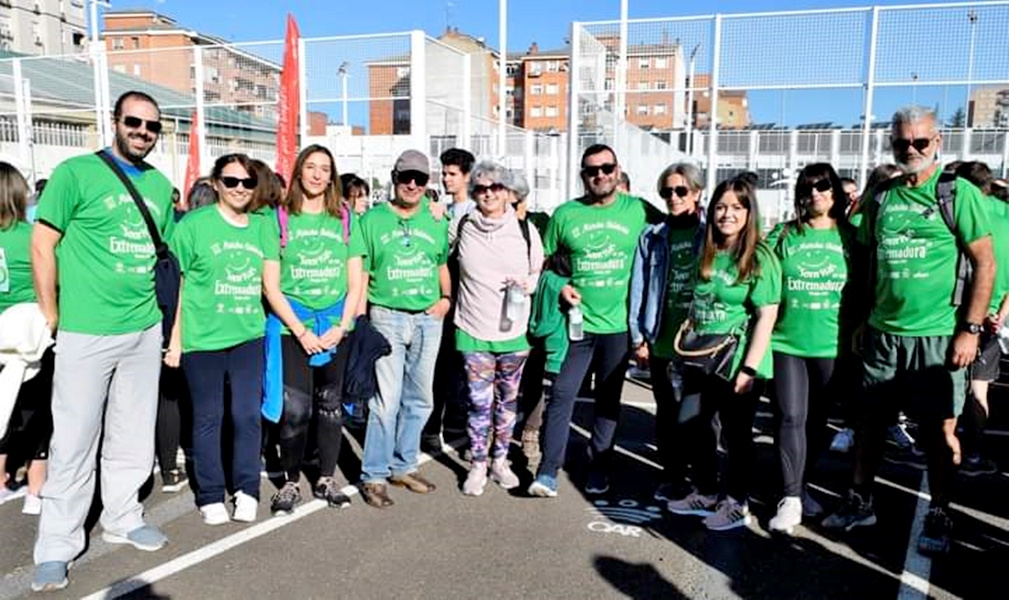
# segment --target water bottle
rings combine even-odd
[[[572,306],[568,312],[568,319],[569,339],[572,341],[578,341],[582,340],[584,336],[583,327],[583,314],[578,306]]]
[[[1003,355],[1009,355],[1009,323],[1002,325],[997,332],[997,337],[1000,348]]]
[[[526,300],[526,296],[522,288],[517,283],[513,283],[508,286],[506,293],[506,301],[505,314],[506,318],[510,323],[514,323],[520,318],[525,307]]]

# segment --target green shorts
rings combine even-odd
[[[878,411],[892,412],[894,417],[901,408],[921,421],[942,420],[959,417],[966,400],[967,378],[965,369],[953,369],[949,364],[951,336],[910,337],[891,334],[867,327],[863,343],[864,368],[862,380],[865,399],[869,404],[870,413],[886,419],[890,415],[881,415]]]

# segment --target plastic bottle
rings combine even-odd
[[[569,339],[572,341],[579,341],[584,338],[583,325],[583,314],[578,306],[572,306],[568,312],[568,317]]]
[[[526,295],[520,286],[514,283],[508,286],[506,294],[506,298],[505,317],[510,323],[514,323],[520,318],[526,302]]]
[[[997,332],[997,336],[1001,351],[1003,355],[1009,355],[1009,323],[1002,325]]]

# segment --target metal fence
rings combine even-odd
[[[691,160],[706,168],[708,186],[736,172],[751,170],[761,174],[762,195],[773,214],[786,204],[787,188],[804,164],[829,160],[843,175],[862,181],[870,167],[890,160],[887,126],[892,113],[902,105],[916,104],[936,109],[943,134],[942,160],[982,159],[1004,176],[1009,170],[1009,2],[994,1],[697,16],[572,24],[570,130],[576,133],[567,158],[574,165],[586,145],[598,141],[612,142],[640,194],[654,196],[654,179],[664,165],[676,160]],[[574,191],[580,185],[573,174],[567,185]],[[645,145],[642,135],[653,139]]]

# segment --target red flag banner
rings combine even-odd
[[[299,49],[299,41],[300,35],[297,24],[293,16],[288,13],[279,101],[277,139],[277,154],[276,171],[283,176],[285,183],[289,184],[297,152],[298,121],[300,112]]]
[[[188,157],[186,169],[183,197],[188,198],[190,190],[200,175],[199,129],[198,125],[197,114],[194,110],[191,116],[191,123],[189,135]]]

